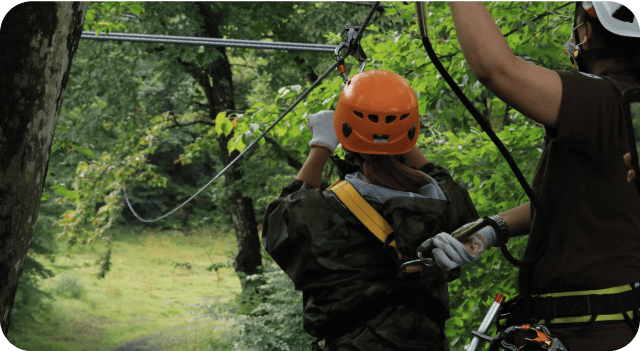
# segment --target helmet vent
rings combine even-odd
[[[392,115],[390,116],[386,116],[385,121],[387,124],[393,122],[396,118],[397,117]]]
[[[363,113],[357,111],[353,111],[353,112],[357,117],[362,118],[363,118]]]
[[[412,126],[408,132],[408,134],[409,140],[413,140],[413,139],[415,136],[416,131],[416,127],[414,126]]]
[[[389,138],[389,135],[381,135],[375,134],[373,135],[374,143],[387,143]]]
[[[369,114],[368,116],[369,120],[370,120],[374,123],[378,123],[378,117],[377,115],[373,115]]]
[[[348,138],[352,131],[352,129],[345,121],[342,126],[342,131],[344,136]]]
[[[404,114],[400,116],[400,120],[402,120],[406,118],[411,114],[409,113],[405,113],[407,114]]]

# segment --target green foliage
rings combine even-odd
[[[458,183],[467,188],[472,199],[481,217],[490,216],[525,203],[528,198],[517,182],[507,164],[486,135],[472,128],[470,133],[436,132],[430,128],[431,135],[419,141],[426,150],[426,155],[430,160],[447,168]],[[470,341],[471,337],[469,331],[477,329],[496,294],[502,292],[508,299],[517,296],[517,269],[505,260],[499,249],[493,249],[484,254],[475,264],[462,267],[462,277],[449,284],[452,317],[447,323],[446,333],[454,350],[460,349]],[[497,134],[506,146],[526,176],[531,175],[541,154],[544,129],[531,122],[507,127]],[[511,239],[508,247],[516,257],[522,257],[527,238]]]
[[[265,267],[262,273],[246,277],[248,287],[231,303],[224,305],[220,304],[214,305],[206,304],[200,305],[199,316],[207,318],[222,319],[232,319],[235,323],[235,328],[226,336],[234,345],[233,350],[271,351],[276,350],[302,350],[308,348],[313,338],[302,330],[302,292],[295,291],[293,284],[286,274],[271,262],[271,264]]]
[[[219,137],[228,137],[228,152],[245,150],[309,85],[310,81],[334,63],[332,54],[227,48],[233,76],[235,110],[211,107],[200,84],[191,75],[189,69],[204,69],[220,58],[220,51],[210,47],[82,41],[75,57],[52,151],[51,172],[44,197],[63,217],[59,223],[62,235],[71,243],[89,243],[108,236],[105,231],[119,219],[134,220],[128,213],[123,216],[122,187],[130,190],[132,204],[144,218],[153,218],[170,210],[223,168],[214,160],[220,152]],[[475,129],[475,123],[429,61],[420,41],[413,3],[390,2],[381,14],[376,14],[361,43],[368,57],[367,69],[387,69],[402,75],[411,83],[418,97],[423,128],[419,143],[429,159],[449,169],[459,183],[467,188],[481,215],[491,215],[526,202],[526,197],[489,139]],[[228,190],[239,190],[254,201],[259,219],[267,205],[298,172],[292,165],[305,161],[311,134],[306,127],[307,115],[334,107],[343,84],[338,74],[330,76],[266,136],[239,164],[244,181],[225,187],[222,178],[195,199],[196,205],[185,206],[185,215],[161,224],[173,228],[206,222],[228,227]],[[344,24],[360,24],[368,9],[339,2],[249,3],[206,3],[220,21],[220,36],[228,38],[335,44]],[[428,6],[429,35],[434,48],[456,82],[500,135],[527,177],[531,176],[540,152],[540,138],[544,132],[490,93],[478,82],[461,54],[447,3],[431,2]],[[561,46],[568,39],[572,19],[548,14],[547,10],[566,11],[565,3],[501,2],[486,4],[515,54],[550,69],[571,69]],[[259,283],[241,321],[247,341],[236,340],[238,349],[263,343],[264,347],[284,348],[306,340],[295,308],[301,300],[287,283],[287,277],[268,268],[255,281]],[[446,328],[454,349],[461,349],[497,292],[514,297],[516,269],[504,261],[497,249],[483,256],[480,262],[465,269],[462,278],[450,284],[452,317]],[[204,24],[199,3],[119,3],[92,3],[84,25],[87,30],[201,36]],[[524,240],[511,242],[512,249],[521,256]],[[346,59],[350,76],[357,72],[354,58]]]
[[[85,16],[84,25],[84,30],[90,31],[94,31],[98,34],[103,31],[107,33],[111,31],[120,31],[125,29],[125,27],[122,23],[118,23],[120,18],[129,12],[137,16],[145,10],[141,4],[132,2],[95,2],[90,4],[90,5]]]
[[[123,194],[123,188],[132,187],[139,181],[152,186],[166,186],[166,179],[154,172],[155,166],[147,163],[147,158],[157,147],[156,140],[167,133],[165,127],[169,121],[166,116],[158,116],[152,120],[152,125],[127,133],[120,146],[108,154],[101,156],[99,160],[79,163],[72,187],[78,196],[74,201],[75,208],[65,212],[62,219],[59,223],[62,228],[61,236],[65,236],[70,244],[78,242],[86,244],[104,236],[105,230],[111,227],[122,209],[120,204]]]
[[[55,279],[52,289],[53,293],[58,296],[70,299],[81,299],[85,294],[85,288],[83,283],[80,277],[73,273],[68,272],[61,275]]]

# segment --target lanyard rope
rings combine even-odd
[[[292,105],[291,105],[263,132],[221,171],[188,199],[174,209],[159,217],[150,220],[141,218],[132,207],[127,194],[127,189],[123,187],[123,190],[126,202],[133,215],[139,220],[146,223],[150,223],[158,221],[170,215],[183,207],[223,174],[262,138],[294,108],[300,102],[328,76],[333,70],[337,68],[341,61],[353,52],[353,50],[345,50],[345,53],[328,69],[307,89],[296,99]],[[360,41],[367,26],[380,2],[376,2],[369,12],[362,24],[357,36],[352,43],[356,44]]]
[[[416,7],[420,32],[424,48],[427,52],[429,57],[444,79],[470,113],[494,143],[506,161],[530,200],[531,204],[537,212],[537,215],[542,217],[542,207],[538,199],[525,179],[521,171],[504,145],[492,129],[490,124],[483,119],[478,111],[465,95],[440,62],[428,38],[428,31],[426,21],[425,5],[421,2],[416,2]],[[507,260],[514,265],[519,267],[531,265],[538,261],[546,251],[548,244],[548,235],[545,235],[542,243],[538,251],[532,258],[525,260],[519,260],[512,256],[506,247],[506,243],[500,246],[502,252]]]

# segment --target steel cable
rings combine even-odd
[[[237,161],[274,127],[278,123],[300,102],[328,76],[339,64],[340,60],[344,60],[349,54],[348,50],[343,56],[328,69],[308,88],[264,131],[249,145],[236,157],[226,166],[212,179],[189,198],[177,207],[165,214],[157,218],[150,220],[143,219],[135,212],[131,204],[127,195],[127,189],[123,187],[123,190],[126,202],[133,215],[139,220],[146,223],[152,223],[167,217],[181,208],[193,199],[218,178]],[[364,31],[380,2],[376,2],[362,24],[355,41],[357,43],[362,37]],[[334,50],[332,47],[332,53]]]
[[[211,38],[180,36],[142,34],[120,33],[112,32],[108,34],[101,33],[97,35],[93,32],[84,31],[81,36],[81,39],[96,40],[108,40],[138,42],[177,44],[200,45],[213,46],[236,47],[258,49],[289,50],[305,51],[324,52],[333,52],[335,48],[331,45],[303,43],[283,42],[269,42],[254,40]]]

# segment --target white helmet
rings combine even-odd
[[[620,36],[629,37],[640,38],[640,27],[637,16],[634,15],[633,22],[628,22],[618,19],[613,16],[618,9],[623,6],[622,4],[610,1],[584,1],[582,3],[584,10],[592,16],[598,19],[605,29],[612,33]]]

